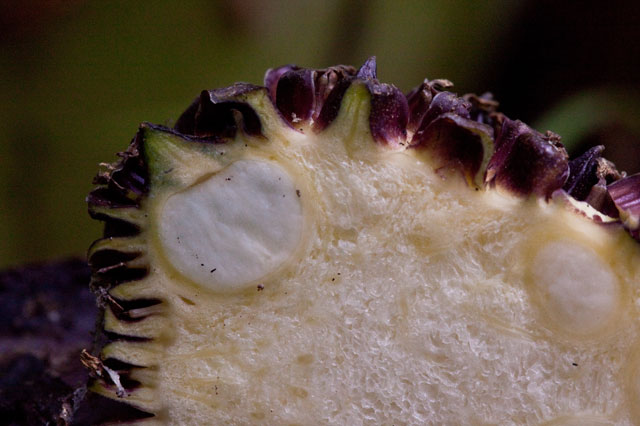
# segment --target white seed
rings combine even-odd
[[[255,281],[276,270],[292,255],[299,243],[303,224],[303,213],[300,199],[296,194],[296,187],[287,172],[277,164],[264,161],[242,160],[236,162],[204,181],[184,191],[170,197],[162,210],[160,236],[167,258],[178,271],[193,282],[215,291],[232,291],[253,287]]]
[[[555,241],[544,246],[536,255],[532,264],[532,272],[535,286],[539,294],[543,308],[559,327],[571,333],[584,334],[596,331],[607,323],[618,305],[619,290],[617,281],[610,269],[593,250],[568,241]]]

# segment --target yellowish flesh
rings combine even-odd
[[[543,424],[635,424],[640,416],[640,290],[640,249],[621,228],[601,226],[553,202],[516,198],[490,189],[475,191],[454,174],[444,179],[433,172],[428,159],[416,150],[392,151],[377,147],[368,134],[366,101],[359,104],[354,94],[350,112],[341,113],[337,123],[319,135],[264,124],[268,141],[239,137],[234,142],[211,148],[207,155],[190,156],[171,185],[152,191],[146,207],[151,217],[145,233],[150,273],[144,280],[117,286],[111,294],[128,298],[152,295],[165,301],[164,310],[137,323],[121,324],[113,317],[105,325],[133,335],[156,328],[150,355],[140,343],[114,343],[103,351],[124,360],[128,344],[139,365],[148,358],[151,369],[133,371],[144,386],[126,397],[136,406],[157,413],[154,422],[170,424]],[[279,163],[299,190],[305,226],[299,243],[284,262],[235,290],[216,291],[189,279],[165,252],[161,232],[163,212],[170,197],[235,162],[246,159]],[[352,119],[351,127],[339,122]]]

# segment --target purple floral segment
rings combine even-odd
[[[332,123],[338,115],[344,95],[350,86],[357,81],[363,82],[371,95],[370,126],[373,138],[378,142],[392,146],[406,145],[406,128],[408,120],[408,105],[405,97],[395,86],[379,83],[376,77],[376,64],[375,57],[371,57],[356,73],[354,67],[340,66],[317,70],[305,69],[290,65],[269,70],[265,76],[265,84],[272,101],[287,123],[295,128],[301,123],[310,123],[315,132],[320,132]]]
[[[226,88],[201,92],[200,96],[181,116],[176,122],[175,129],[185,135],[208,139],[229,138],[234,138],[239,124],[246,134],[253,136],[261,136],[261,123],[257,114],[249,104],[236,98],[256,90],[265,90],[259,86],[243,83],[239,83]],[[242,118],[237,119],[237,115]]]
[[[452,86],[447,80],[435,80],[431,82],[425,80],[422,85],[415,89],[407,95],[410,111],[410,117],[408,127],[413,133],[410,144],[417,149],[426,150],[435,162],[437,168],[453,168],[462,173],[471,185],[478,187],[483,186],[484,171],[489,157],[493,152],[493,129],[488,125],[470,119],[471,103],[453,93],[441,90]]]
[[[317,70],[300,68],[294,65],[287,65],[282,67],[271,69],[267,71],[264,82],[272,101],[287,123],[294,127],[302,122],[311,122],[318,131],[324,129],[337,115],[342,97],[356,73],[354,68],[349,66],[338,66]],[[322,111],[327,101],[331,102],[324,114]],[[332,96],[335,88],[338,92]]]
[[[460,98],[452,93],[445,90],[453,87],[453,83],[447,80],[442,79],[432,80],[433,81],[426,80],[419,86],[415,88],[406,95],[409,104],[410,116],[407,131],[414,133],[419,133],[421,129],[423,130],[438,116],[445,113],[452,112],[464,117],[468,118],[473,105],[465,98]]]
[[[415,88],[406,95],[409,109],[409,118],[407,126],[407,130],[413,133],[417,131],[421,124],[424,116],[426,113],[434,95],[432,91],[432,87],[426,79],[421,85]]]
[[[381,83],[377,80],[377,72],[376,57],[370,57],[357,72],[356,79],[364,82],[371,96],[371,109],[369,119],[371,132],[373,137],[377,142],[394,147],[406,145],[406,130],[409,117],[409,108],[407,100],[403,93],[393,85]]]
[[[555,135],[538,133],[520,122],[511,120],[495,112],[498,104],[490,94],[458,96],[445,90],[453,85],[447,80],[426,81],[405,96],[396,87],[377,81],[376,57],[371,57],[356,71],[353,67],[339,66],[316,70],[287,65],[266,71],[264,83],[271,99],[286,122],[294,128],[300,123],[310,124],[315,132],[320,132],[332,123],[338,115],[345,94],[351,85],[357,82],[364,84],[371,96],[370,130],[375,141],[388,146],[401,146],[409,143],[417,148],[429,150],[441,167],[458,167],[470,182],[478,186],[487,183],[500,186],[520,195],[535,194],[548,199],[553,191],[562,187],[577,199],[589,202],[602,211],[611,209],[612,203],[607,200],[606,184],[611,182],[608,176],[603,182],[601,148],[597,147],[569,163],[566,152]],[[225,89],[204,91],[179,119],[175,129],[200,139],[232,138],[239,126],[248,134],[259,135],[261,128],[259,119],[251,107],[237,98],[241,95],[260,88],[246,84],[237,84]],[[407,130],[411,140],[407,142]]]
[[[608,192],[620,213],[620,216],[634,238],[640,241],[640,174],[636,174],[631,176],[625,177],[613,183],[607,187]]]
[[[276,68],[268,69],[265,74],[264,81],[264,85],[267,89],[272,100],[275,103],[278,82],[282,75],[290,71],[300,70],[300,67],[290,64]]]
[[[349,66],[340,65],[329,68],[315,71],[314,78],[315,89],[314,110],[311,118],[315,121],[320,114],[322,109],[330,94],[340,82],[352,80],[355,76],[356,72],[355,68]]]
[[[277,83],[275,101],[277,107],[287,121],[294,126],[298,123],[310,119],[313,112],[315,102],[314,71],[307,69],[302,69],[298,70],[291,70],[281,75]]]
[[[497,133],[495,145],[495,153],[489,163],[486,178],[487,182],[506,189],[513,193],[525,196],[532,194],[548,199],[555,190],[561,188],[567,180],[569,173],[568,156],[564,148],[559,141],[557,135],[550,134],[543,135],[530,128],[519,121],[513,121],[504,117],[502,123]]]
[[[409,110],[406,98],[396,87],[390,85],[375,83],[368,85],[371,95],[371,110],[369,119],[370,127],[374,140],[380,143],[385,143],[393,147],[406,145],[407,135],[406,129],[409,115]]]
[[[449,92],[440,92],[434,96],[427,110],[422,118],[420,125],[414,137],[419,141],[421,132],[434,120],[442,114],[452,113],[464,118],[469,118],[470,114],[471,104],[453,93]]]
[[[462,173],[470,184],[479,187],[483,185],[484,169],[488,157],[493,151],[492,131],[491,127],[485,124],[476,122],[468,118],[462,117],[454,113],[449,112],[443,114],[432,120],[428,126],[420,131],[419,140],[412,145],[417,149],[427,150],[438,168],[451,168],[456,169]]]

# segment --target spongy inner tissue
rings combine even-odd
[[[231,164],[208,179],[170,197],[163,208],[160,224],[161,241],[169,262],[185,277],[202,286],[215,291],[232,291],[244,288],[277,268],[290,257],[299,241],[303,225],[302,206],[291,178],[283,168],[272,162],[248,160],[241,160]]]
[[[640,338],[632,301],[640,296],[633,285],[640,280],[639,269],[627,260],[615,260],[620,235],[554,205],[506,197],[491,191],[473,191],[460,179],[441,179],[415,151],[381,153],[372,149],[352,154],[345,147],[350,140],[324,134],[322,138],[309,136],[309,140],[277,139],[250,147],[250,154],[266,160],[247,160],[244,143],[229,147],[223,159],[231,164],[208,179],[168,198],[162,212],[162,247],[173,267],[191,280],[214,289],[242,287],[282,265],[280,270],[260,281],[263,286],[236,293],[205,292],[194,286],[178,286],[165,272],[150,276],[170,290],[173,339],[163,350],[156,393],[171,424],[520,424],[561,423],[574,414],[581,425],[595,420],[618,424],[633,424],[629,407],[638,406],[638,394],[628,391],[627,377],[637,377],[633,349]]]

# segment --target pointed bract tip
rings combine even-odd
[[[376,56],[371,56],[373,57],[368,58],[362,66],[357,73],[356,78],[366,80],[373,80],[377,79],[377,71]]]

